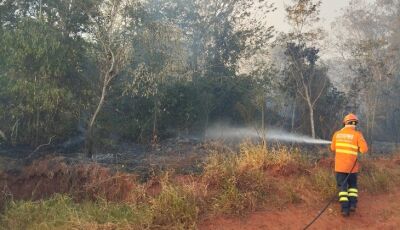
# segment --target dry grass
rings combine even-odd
[[[205,165],[202,181],[211,188],[217,190],[216,194],[212,199],[212,210],[214,214],[227,214],[242,215],[260,208],[264,207],[266,203],[283,204],[279,201],[284,200],[284,203],[293,203],[300,202],[300,197],[293,189],[289,189],[287,185],[283,182],[275,180],[278,177],[283,177],[294,176],[304,172],[304,168],[311,167],[305,158],[301,155],[299,151],[291,151],[285,147],[266,149],[262,146],[249,143],[245,143],[240,146],[239,154],[231,155],[214,153],[210,155]]]
[[[311,184],[312,189],[318,194],[318,197],[324,199],[328,199],[337,194],[337,188],[335,176],[332,170],[327,169],[323,168],[316,168],[312,174],[311,174],[309,179]]]
[[[4,229],[16,230],[23,229],[41,230],[46,229],[83,229],[83,225],[87,229],[142,229],[150,226],[152,219],[151,211],[147,207],[134,206],[127,204],[123,204],[111,203],[103,201],[91,202],[86,202],[79,204],[75,203],[70,197],[61,195],[56,195],[51,198],[43,201],[25,201],[11,202],[6,210],[6,214],[1,217],[1,223]]]
[[[400,171],[399,167],[397,160],[397,155],[391,158],[381,159],[372,159],[364,160],[360,175],[360,187],[365,190],[371,193],[376,194],[383,192],[387,192],[393,188],[397,187],[400,182]]]
[[[122,202],[136,202],[143,197],[131,192],[143,190],[143,186],[138,183],[136,175],[124,173],[116,173],[105,167],[95,164],[87,164],[67,165],[62,158],[52,158],[35,161],[30,165],[22,170],[18,175],[3,175],[0,179],[0,186],[7,189],[15,197],[22,199],[35,200],[50,197],[55,194],[69,194],[76,200],[93,200],[104,199],[109,201]]]
[[[134,175],[129,174],[113,173],[109,169],[94,165],[67,165],[59,159],[48,159],[37,162],[23,170],[22,174],[14,178],[5,175],[1,176],[3,192],[2,201],[7,203],[2,212],[0,224],[4,229],[195,229],[197,222],[205,216],[216,215],[244,215],[255,210],[269,208],[280,208],[294,203],[307,202],[312,203],[328,199],[336,194],[336,184],[333,171],[329,160],[321,160],[318,164],[314,164],[298,150],[294,150],[283,147],[266,149],[262,146],[244,143],[236,153],[218,149],[210,154],[204,163],[202,175],[178,175],[172,172],[165,172],[155,176],[146,183],[139,183]],[[362,171],[360,177],[360,188],[362,192],[378,193],[392,190],[400,181],[400,159],[395,156],[391,159],[370,159],[362,161]]]
[[[195,229],[199,211],[197,206],[195,197],[192,189],[185,187],[173,184],[171,182],[169,173],[167,173],[162,176],[161,181],[161,185],[162,189],[159,195],[155,197],[150,200],[151,208],[153,216],[153,227],[160,229]]]

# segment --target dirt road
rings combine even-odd
[[[309,229],[327,229],[331,230],[336,229],[340,230],[371,229],[400,229],[400,189],[394,189],[393,192],[375,195],[360,194],[360,201],[358,209],[356,213],[352,213],[350,217],[345,218],[340,215],[339,210],[339,203],[332,204],[328,209]],[[307,206],[303,204],[289,207],[285,210],[275,211],[256,212],[247,217],[242,219],[232,218],[216,218],[205,221],[198,227],[202,230],[215,229],[228,230],[245,229],[243,230],[258,229],[269,229],[273,230],[282,229],[286,230],[297,229],[302,229],[316,216],[318,211],[326,204],[322,203],[313,205],[313,207]]]

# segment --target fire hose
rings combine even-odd
[[[313,225],[315,221],[319,219],[319,218],[326,210],[335,199],[337,199],[337,195],[335,194],[324,207],[325,208],[321,209],[317,216],[307,225],[302,229],[304,230],[308,229],[311,225]],[[357,157],[350,171],[346,177],[342,182],[341,184],[342,184],[346,183],[351,173],[355,167],[358,160],[358,158]]]

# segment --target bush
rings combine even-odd
[[[363,166],[360,175],[360,188],[374,194],[378,194],[382,192],[388,192],[392,184],[395,180],[396,179],[396,175],[395,175],[385,168],[378,167],[377,165],[370,161],[365,161],[364,163],[363,161]]]
[[[266,163],[269,170],[272,175],[277,176],[283,176],[300,175],[305,173],[306,169],[310,167],[310,161],[305,155],[301,153],[299,149],[292,149],[282,146],[284,147],[278,147],[272,148],[268,151]]]
[[[199,211],[196,202],[194,195],[191,191],[186,190],[184,187],[171,184],[168,173],[161,179],[161,185],[162,189],[160,194],[151,200],[151,207],[153,215],[153,227],[160,229],[195,229]]]
[[[235,155],[222,155],[214,154],[210,155],[205,164],[203,178],[203,183],[209,184],[211,188],[217,191],[212,197],[211,208],[214,214],[228,214],[241,215],[255,210],[264,203],[267,198],[270,191],[271,184],[265,172],[266,168],[267,153],[265,149],[261,146],[246,143],[241,145],[239,154]]]
[[[317,197],[320,197],[324,199],[328,199],[332,197],[337,194],[337,188],[335,176],[334,172],[332,170],[323,168],[316,168],[314,172],[312,172],[310,180],[312,185],[313,190],[317,192]]]
[[[246,198],[246,193],[239,190],[237,186],[237,180],[233,177],[231,177],[225,181],[223,187],[220,192],[213,200],[212,207],[212,211],[216,214],[234,214],[238,215],[242,214],[249,209],[253,207],[251,200],[247,202]]]

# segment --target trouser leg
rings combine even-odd
[[[342,214],[347,215],[348,215],[349,211],[349,207],[348,188],[347,180],[346,182],[344,181],[346,178],[348,174],[346,173],[336,173],[336,178],[337,184],[339,188],[339,194],[338,194],[340,205],[341,203],[341,208]]]
[[[358,196],[357,177],[357,173],[353,173],[349,175],[348,184],[349,186],[347,191],[348,193],[349,204],[350,210],[354,211],[356,209],[358,200]]]

